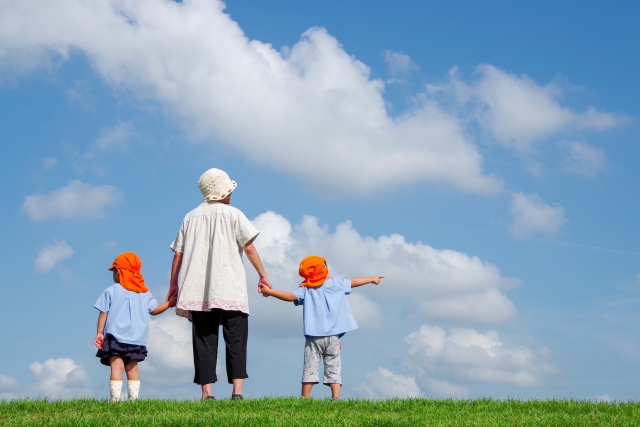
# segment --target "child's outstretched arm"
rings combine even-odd
[[[367,284],[372,283],[376,285],[380,283],[381,279],[385,278],[385,276],[370,276],[372,277],[352,278],[351,281],[351,287],[353,288],[361,286]]]
[[[103,312],[100,312],[99,314],[97,326],[97,334],[94,343],[98,349],[102,349],[102,348],[104,341],[104,328],[106,323],[107,317],[107,313]]]
[[[268,287],[267,285],[260,283],[260,288],[261,292],[265,297],[272,296],[283,301],[294,302],[298,300],[298,299],[293,293],[289,292],[275,290]]]
[[[174,295],[168,300],[163,303],[158,305],[150,314],[153,315],[157,315],[162,313],[168,309],[168,308],[177,306],[176,305],[177,297],[178,296]]]

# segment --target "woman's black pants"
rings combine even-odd
[[[246,361],[248,330],[248,314],[237,311],[227,311],[219,309],[213,309],[209,312],[197,311],[191,311],[192,319],[192,330],[193,352],[195,372],[194,383],[202,385],[217,382],[216,368],[217,360],[219,325],[223,326],[223,336],[226,348],[226,367],[228,383],[232,384],[232,379],[241,379],[248,378],[246,370]]]

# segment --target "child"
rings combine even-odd
[[[147,353],[146,344],[149,326],[149,314],[157,315],[176,305],[176,297],[159,305],[144,284],[144,279],[140,271],[142,263],[134,252],[126,252],[119,255],[108,270],[113,270],[113,280],[116,284],[107,288],[93,306],[100,311],[98,319],[97,334],[94,343],[98,349],[96,356],[100,358],[101,363],[111,367],[110,386],[110,401],[115,402],[119,401],[122,387],[122,372],[126,371],[128,381],[127,386],[129,400],[136,400],[139,392],[140,382],[137,363],[145,359]]]
[[[323,383],[331,388],[332,398],[337,401],[340,397],[341,379],[340,338],[347,332],[357,329],[358,327],[351,313],[346,297],[350,293],[352,288],[371,283],[378,285],[384,276],[374,276],[347,280],[330,278],[324,257],[308,256],[300,263],[299,274],[305,279],[294,293],[274,290],[260,283],[261,292],[265,297],[272,296],[284,301],[292,301],[296,305],[303,305],[303,314],[304,334],[306,338],[304,353],[304,366],[302,380],[302,397],[308,398],[314,384],[319,382],[319,366],[321,356],[324,361],[324,376]]]

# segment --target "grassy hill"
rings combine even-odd
[[[220,400],[208,401],[141,400],[133,403],[124,402],[112,404],[104,400],[85,399],[52,401],[42,400],[17,400],[0,402],[0,426],[42,425],[49,426],[226,426],[365,426],[559,426],[640,426],[640,402],[595,403],[588,401],[564,400],[497,400],[487,399],[465,400],[400,399],[378,400],[355,400],[333,401],[287,397],[252,399],[241,401]]]

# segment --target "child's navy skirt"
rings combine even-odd
[[[96,356],[100,358],[100,361],[103,365],[110,366],[109,361],[110,356],[118,356],[122,357],[125,364],[129,363],[131,360],[144,361],[148,353],[146,347],[146,346],[123,343],[118,342],[111,334],[106,334],[102,349],[98,350]]]

